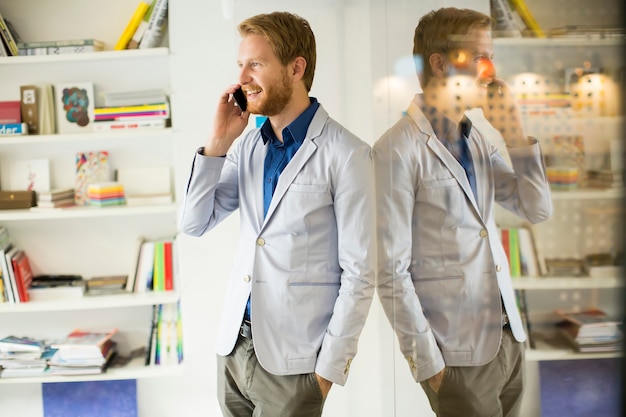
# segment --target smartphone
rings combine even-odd
[[[233,94],[233,97],[238,105],[242,111],[246,111],[247,105],[247,100],[245,94],[240,86]]]

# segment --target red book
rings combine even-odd
[[[21,103],[18,99],[17,101],[0,101],[0,124],[10,124],[21,123]]]
[[[166,291],[173,290],[173,241],[165,241],[164,244],[164,288]]]
[[[28,288],[31,286],[33,275],[29,260],[26,254],[23,250],[19,250],[11,260],[14,271],[16,283],[18,288],[19,297],[21,302],[25,302],[29,301]]]
[[[511,265],[510,248],[510,242],[509,229],[507,228],[502,228],[501,231],[501,238],[503,246],[507,259],[509,266]]]

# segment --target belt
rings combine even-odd
[[[243,320],[242,325],[241,323],[239,334],[245,338],[248,339],[252,339],[251,322],[248,320]]]

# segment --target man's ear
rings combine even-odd
[[[307,63],[305,58],[301,57],[296,57],[293,62],[291,66],[292,76],[294,81],[298,81],[302,79],[303,78]]]
[[[438,77],[445,77],[447,74],[447,61],[444,56],[440,53],[434,53],[430,55],[430,56],[428,61],[432,72],[433,76]]]

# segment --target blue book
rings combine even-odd
[[[26,135],[28,134],[28,127],[26,123],[0,123],[0,136]]]

